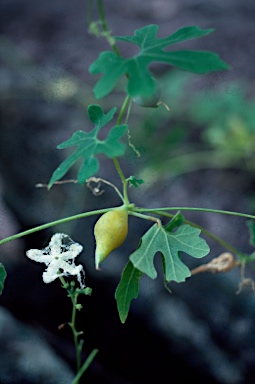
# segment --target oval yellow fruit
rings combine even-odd
[[[94,229],[94,233],[96,241],[96,245],[95,260],[96,269],[99,269],[99,264],[115,249],[121,246],[126,238],[128,231],[128,209],[124,206],[109,211],[102,215],[96,223]]]

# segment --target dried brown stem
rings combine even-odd
[[[240,262],[235,260],[235,259],[232,253],[228,252],[225,252],[221,254],[216,258],[212,259],[209,263],[200,265],[200,266],[192,270],[191,271],[191,275],[193,275],[204,272],[218,273],[227,272],[240,265]]]

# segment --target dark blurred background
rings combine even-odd
[[[92,296],[83,299],[84,311],[78,315],[78,328],[84,331],[84,360],[93,348],[99,348],[99,353],[84,378],[83,383],[126,384],[151,383],[167,380],[177,384],[187,379],[199,383],[228,384],[255,383],[255,299],[251,283],[237,294],[241,277],[240,270],[234,270],[223,275],[200,274],[189,279],[183,284],[170,284],[172,295],[163,287],[162,272],[158,256],[159,276],[154,282],[142,277],[139,298],[134,301],[126,325],[119,322],[114,295],[121,273],[130,253],[136,248],[148,224],[135,218],[130,218],[130,232],[124,245],[105,261],[100,272],[94,270],[94,249],[93,226],[97,218],[92,217],[45,230],[1,246],[0,261],[5,265],[8,275],[0,304],[0,382],[4,384],[71,383],[75,367],[75,353],[69,328],[58,330],[58,325],[70,320],[70,304],[58,281],[46,286],[42,281],[43,266],[29,261],[25,256],[26,249],[45,247],[53,233],[63,231],[85,247],[80,259],[86,270],[86,282],[93,290]],[[195,206],[255,213],[254,184],[255,114],[254,110],[255,50],[255,5],[254,1],[224,0],[148,0],[144,2],[107,0],[105,4],[106,18],[113,35],[132,35],[135,29],[151,23],[159,24],[159,36],[164,37],[187,25],[196,25],[202,28],[215,28],[215,32],[203,38],[183,43],[179,48],[213,50],[232,66],[232,70],[203,76],[189,74],[160,65],[154,65],[155,75],[162,85],[162,99],[170,108],[170,112],[161,107],[154,111],[134,106],[130,124],[132,142],[140,153],[140,159],[129,146],[126,158],[119,160],[125,172],[144,179],[145,183],[137,190],[129,190],[136,204],[150,207],[169,206]],[[89,131],[92,127],[87,118],[87,106],[95,101],[92,90],[96,79],[88,74],[88,68],[102,50],[109,49],[107,42],[88,33],[86,0],[53,0],[44,2],[37,0],[0,0],[0,184],[1,238],[76,213],[121,204],[112,189],[106,186],[102,195],[95,197],[87,187],[74,184],[55,186],[48,192],[46,188],[35,188],[36,183],[48,183],[52,173],[69,152],[56,150],[57,145],[79,129]],[[200,213],[184,213],[186,218],[195,221],[244,252],[252,253],[246,220],[234,217]],[[117,175],[111,160],[102,157],[98,176],[115,183]],[[124,98],[119,83],[113,94],[99,102],[106,112],[114,106],[120,106]],[[212,249],[205,262],[219,255],[225,249],[207,239]],[[187,257],[186,261],[192,269],[201,262]],[[252,266],[246,269],[246,278],[253,279],[254,273]],[[122,45],[125,55],[131,54],[132,47]],[[66,177],[76,178],[75,168]],[[92,16],[98,19],[95,3]]]

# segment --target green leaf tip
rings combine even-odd
[[[112,108],[106,115],[99,105],[90,105],[88,108],[88,113],[90,121],[96,125],[90,132],[85,132],[80,130],[74,133],[71,138],[57,146],[58,149],[63,149],[75,146],[78,148],[68,157],[64,160],[54,172],[49,183],[49,188],[58,180],[62,178],[77,161],[83,160],[79,169],[77,178],[79,183],[84,183],[90,177],[96,174],[99,169],[99,163],[96,156],[100,153],[102,153],[111,158],[122,156],[125,152],[125,145],[120,142],[120,138],[123,136],[127,129],[128,125],[116,125],[109,131],[108,135],[103,141],[98,138],[99,131],[108,123],[112,120],[116,111],[116,108]]]
[[[182,215],[180,211],[178,211],[174,216],[164,227],[165,230],[169,232],[171,232],[176,228],[183,224],[184,220],[184,216]]]
[[[246,222],[247,227],[248,225],[250,237],[249,241],[250,245],[255,246],[255,222],[254,220],[250,220]]]
[[[115,298],[117,302],[117,306],[120,319],[122,323],[125,323],[129,312],[130,306],[132,300],[137,298],[139,290],[139,283],[142,273],[134,267],[130,261],[129,261],[125,267],[122,273],[121,279],[115,293]]]
[[[152,73],[148,69],[149,65],[154,62],[159,62],[171,65],[187,71],[204,74],[209,72],[230,69],[229,65],[219,58],[219,56],[215,53],[204,51],[166,51],[165,48],[180,42],[202,37],[212,33],[215,29],[209,29],[203,30],[196,26],[187,26],[180,29],[171,35],[165,38],[157,38],[157,33],[159,28],[157,24],[152,24],[133,31],[135,36],[119,36],[115,37],[116,40],[123,41],[137,45],[140,49],[138,54],[129,58],[123,58],[110,51],[106,51],[101,53],[96,61],[91,64],[89,71],[92,74],[102,74],[102,76],[94,87],[95,98],[99,99],[105,96],[111,92],[122,75],[126,75],[128,80],[127,91],[131,97],[141,96],[150,97],[155,91],[155,84]]]
[[[208,254],[209,248],[205,240],[199,237],[201,231],[198,229],[186,224],[179,227],[174,233],[170,233],[156,223],[148,230],[142,238],[139,248],[130,256],[130,260],[133,264],[133,266],[153,279],[157,278],[157,272],[153,264],[154,257],[157,252],[161,252],[164,258],[165,268],[165,279],[167,282],[172,281],[181,282],[191,275],[188,268],[181,260],[179,256],[179,252],[184,252],[196,258],[201,258]]]
[[[2,263],[0,263],[0,293],[1,295],[4,288],[4,282],[6,278],[7,274],[5,269]]]
[[[102,127],[112,120],[116,111],[117,108],[115,107],[110,110],[107,114],[105,114],[100,106],[95,104],[93,104],[88,106],[88,114],[90,121],[96,125],[97,126]]]

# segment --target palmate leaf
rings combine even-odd
[[[2,263],[0,263],[0,294],[2,293],[4,286],[4,281],[6,277],[7,276],[6,271]]]
[[[181,261],[179,255],[181,251],[185,252],[194,257],[199,258],[204,256],[210,251],[206,241],[199,237],[201,231],[188,225],[182,225],[184,218],[179,211],[165,227],[154,225],[148,230],[142,238],[136,251],[130,256],[130,260],[124,269],[118,286],[115,293],[115,297],[120,319],[123,324],[126,321],[132,299],[137,298],[139,290],[139,282],[143,272],[153,279],[157,276],[153,261],[155,254],[159,251],[162,257],[164,276],[164,283],[166,290],[171,291],[167,285],[169,281],[183,282],[190,274],[188,267]],[[179,229],[175,232],[171,232],[177,228]]]
[[[78,173],[78,177],[77,178],[79,183],[83,183],[97,172],[99,168],[99,162],[95,156],[100,153],[102,153],[111,158],[124,155],[125,149],[125,145],[120,142],[119,140],[127,130],[127,125],[117,125],[112,128],[105,140],[98,140],[98,134],[103,127],[113,119],[116,109],[117,108],[113,108],[105,115],[100,106],[96,105],[90,105],[88,108],[88,113],[90,121],[95,124],[95,128],[89,132],[79,131],[75,132],[70,139],[60,144],[57,148],[60,149],[76,146],[78,148],[66,159],[60,165],[54,172],[49,183],[49,188],[58,180],[62,178],[74,164],[77,161],[81,158],[83,158],[83,162]]]
[[[143,273],[134,267],[130,260],[128,262],[123,271],[121,277],[121,279],[115,293],[115,298],[117,302],[117,307],[119,314],[120,319],[123,324],[126,321],[130,307],[131,301],[137,298],[139,291],[139,286],[140,278],[142,277]],[[175,228],[181,225],[184,219],[184,218],[180,212],[177,213],[170,221],[165,228],[167,231],[171,232]],[[141,181],[131,176],[130,179],[133,178],[137,181]],[[169,290],[166,283],[165,284],[166,289]],[[163,263],[164,267],[165,265],[164,261]],[[139,245],[141,245],[141,241]]]
[[[123,41],[137,45],[140,49],[138,54],[130,58],[123,58],[110,51],[102,52],[96,61],[90,66],[89,70],[91,74],[98,74],[103,73],[103,75],[94,88],[94,92],[97,99],[104,97],[111,92],[119,78],[123,75],[127,75],[128,81],[128,85],[127,89],[130,96],[151,96],[155,90],[155,82],[151,73],[147,67],[153,62],[160,62],[175,66],[187,71],[204,74],[214,71],[229,69],[229,65],[220,59],[216,53],[205,51],[189,51],[185,50],[171,51],[165,51],[165,48],[171,45],[210,34],[214,29],[203,30],[195,26],[188,26],[180,29],[173,34],[165,38],[157,38],[157,34],[159,27],[153,24],[136,30],[135,29],[134,36],[127,36],[115,37],[115,39]]]
[[[153,262],[156,253],[161,252],[164,259],[164,265],[165,281],[167,282],[172,281],[181,282],[190,276],[190,270],[181,260],[179,256],[179,252],[184,252],[196,258],[200,258],[208,254],[209,248],[205,240],[199,237],[200,230],[189,225],[183,225],[178,228],[176,232],[170,233],[157,223],[148,230],[142,238],[139,248],[130,256],[130,260],[135,268],[146,274],[153,279],[158,275]]]

